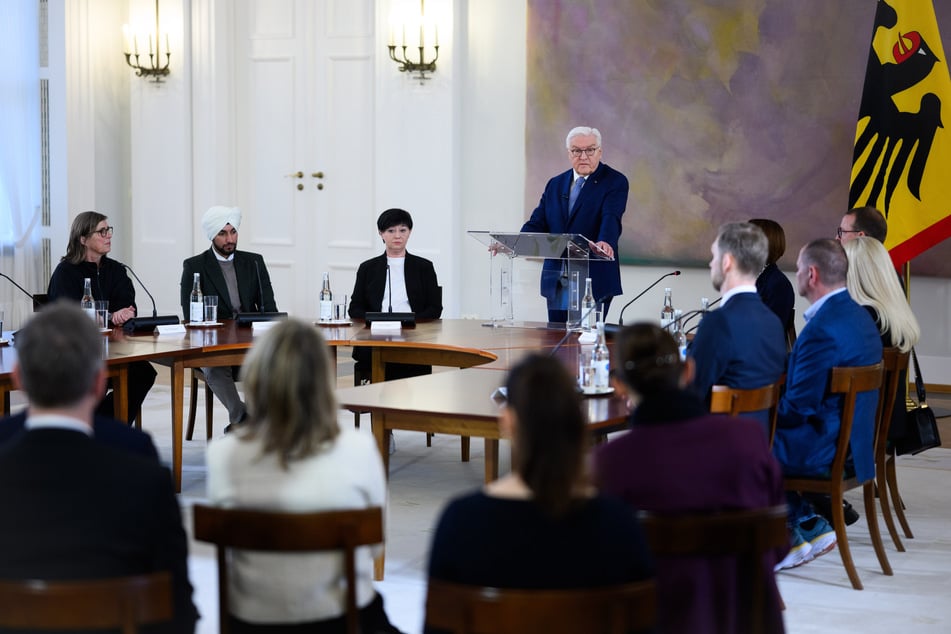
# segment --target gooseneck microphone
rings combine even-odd
[[[263,314],[265,312],[264,303],[264,299],[263,286],[262,282],[259,268],[259,264],[257,260],[254,261],[255,267],[256,277],[258,285],[259,295],[259,312]]]
[[[681,275],[681,270],[676,270],[671,272],[670,272],[663,275],[628,302],[621,310],[619,317],[618,325],[623,327],[623,314],[626,309],[627,308],[667,277],[672,276],[677,276]]]
[[[154,330],[156,326],[176,324],[180,323],[179,317],[173,315],[165,316],[157,316],[157,310],[154,298],[142,281],[128,265],[120,263],[122,267],[130,273],[150,299],[153,307],[152,317],[136,317],[126,321],[123,325],[123,329],[130,332],[135,331]]]
[[[393,313],[392,302],[392,294],[391,277],[390,266],[388,263],[386,268],[387,276],[387,284],[388,306],[388,311],[386,312]]]
[[[28,297],[35,302],[36,298],[29,292],[17,283],[17,282],[7,275],[1,272],[0,271],[0,276],[7,280]]]

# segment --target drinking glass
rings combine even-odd
[[[203,299],[204,303],[204,321],[207,323],[215,323],[217,319],[218,296],[210,295],[205,295]]]

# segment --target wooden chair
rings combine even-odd
[[[748,607],[749,622],[747,628],[736,624],[741,631],[766,634],[771,628],[766,574],[773,575],[772,567],[764,564],[764,557],[770,550],[788,546],[787,507],[783,504],[758,509],[679,514],[640,512],[639,518],[652,553],[655,557],[720,557],[726,555],[737,555],[738,600]],[[784,607],[780,598],[780,610]]]
[[[221,634],[227,634],[230,613],[228,605],[228,548],[287,553],[343,550],[346,583],[346,621],[348,634],[357,634],[359,630],[356,584],[355,549],[360,546],[383,543],[382,509],[378,506],[366,509],[297,513],[270,512],[245,509],[227,509],[197,504],[193,506],[193,525],[195,539],[215,544],[217,549],[219,593],[219,620]]]
[[[173,618],[172,584],[170,572],[162,572],[133,576],[87,580],[54,581],[34,580],[13,581],[7,580],[0,581],[0,629],[70,630],[107,629],[119,629],[124,634],[134,634],[141,625],[168,622]]]
[[[847,537],[843,506],[843,492],[862,486],[863,490],[866,514],[871,540],[884,575],[893,574],[884,549],[878,524],[874,496],[874,478],[861,483],[856,477],[846,477],[845,466],[850,444],[857,395],[861,392],[878,390],[882,382],[882,362],[873,365],[853,367],[837,367],[832,369],[829,389],[832,393],[843,394],[843,409],[838,440],[829,478],[815,478],[787,476],[784,483],[786,491],[809,492],[831,495],[832,524],[836,534],[838,548],[845,568],[853,587],[859,591],[863,588],[852,559]]]
[[[588,634],[620,634],[653,628],[656,621],[656,593],[654,580],[605,587],[564,590],[532,590],[469,586],[429,579],[426,604],[426,626],[458,634],[522,634],[528,632],[544,632],[548,634],[574,634],[582,631]]]
[[[768,441],[771,449],[773,443],[777,423],[778,405],[780,397],[781,387],[786,379],[784,375],[776,382],[759,388],[749,389],[732,388],[724,385],[714,385],[711,389],[711,398],[710,409],[711,413],[722,413],[737,416],[742,414],[769,410],[769,420]]]
[[[200,368],[192,368],[191,373],[189,412],[186,433],[186,440],[192,440],[194,431],[197,408],[197,402],[198,384],[200,380],[204,385],[206,429],[206,440],[211,440],[213,432],[213,422],[214,396],[212,390],[205,380],[205,377]]]
[[[902,373],[907,372],[910,352],[901,352],[895,347],[885,347],[883,351],[883,385],[880,395],[879,423],[876,435],[875,453],[876,475],[876,485],[883,516],[890,535],[898,551],[904,552],[905,548],[897,532],[890,508],[890,504],[894,507],[906,536],[913,538],[903,511],[901,497],[898,491],[895,460],[896,456],[894,447],[889,446],[888,437]]]

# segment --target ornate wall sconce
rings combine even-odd
[[[439,36],[438,25],[433,21],[427,22],[425,15],[425,0],[420,0],[420,9],[419,16],[404,21],[399,26],[403,37],[397,46],[396,38],[397,24],[391,24],[390,38],[387,46],[390,59],[397,63],[399,72],[416,73],[415,78],[419,79],[421,84],[430,78],[427,74],[435,72],[436,64],[439,54]],[[426,62],[425,53],[427,48],[431,48],[433,52],[432,58]],[[418,24],[418,41],[414,43],[412,39]],[[415,48],[418,52],[417,58],[413,61],[411,52]],[[408,26],[411,34],[410,40],[406,39]],[[433,42],[430,47],[425,46],[427,41]]]
[[[128,65],[135,70],[136,76],[149,78],[155,82],[162,82],[164,77],[169,74],[170,51],[168,33],[161,37],[159,14],[159,0],[155,0],[155,30],[147,34],[148,47],[148,61],[144,60],[144,53],[140,55],[139,44],[139,33],[133,32],[127,24],[123,26],[125,46],[124,56]],[[163,39],[165,43],[164,58],[164,66],[162,62],[162,54],[161,43]]]

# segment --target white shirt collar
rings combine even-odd
[[[830,292],[817,300],[804,312],[804,320],[807,322],[817,313],[828,299],[833,296],[847,291],[847,287],[842,287]]]
[[[93,437],[93,431],[90,426],[83,421],[75,418],[62,415],[28,415],[25,421],[25,427],[27,430],[40,429],[63,429],[77,431],[84,433],[88,436]]]
[[[738,285],[723,294],[721,301],[721,308],[726,305],[730,298],[740,293],[757,293],[756,285]]]
[[[222,256],[212,245],[211,250],[217,260],[222,261],[230,261],[234,259],[235,251],[230,256],[226,257]]]

